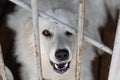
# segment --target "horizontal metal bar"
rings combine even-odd
[[[77,31],[74,27],[73,25],[69,25],[51,16],[43,11],[39,10],[39,14],[38,12],[39,17],[41,17],[45,19],[58,25],[58,27],[64,28],[66,30],[70,31],[75,34],[77,33]],[[9,0],[12,2],[22,7],[31,12],[32,12],[31,5],[26,3],[27,2],[25,2],[21,0]]]
[[[31,12],[32,12],[31,6],[22,0],[8,0],[22,7]]]
[[[106,46],[92,39],[84,34],[83,37],[84,40],[89,43],[102,50],[112,55],[112,50]]]

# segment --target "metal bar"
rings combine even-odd
[[[32,12],[31,6],[22,0],[8,0],[22,7],[31,12]]]
[[[84,40],[89,43],[98,48],[110,54],[111,56],[112,54],[112,50],[108,47],[92,39],[84,34],[83,36],[83,40]]]
[[[78,35],[77,33],[78,37],[77,35],[78,39],[77,42],[78,40],[77,49],[77,53],[76,56],[77,54],[76,59],[76,80],[80,80],[80,69],[81,61],[81,57],[82,53],[81,52],[82,48],[83,36],[83,29],[84,25],[85,13],[85,0],[80,0],[79,9],[79,16],[78,20],[79,18],[78,31]]]
[[[112,59],[110,69],[108,80],[120,80],[120,15],[119,13],[119,18],[118,25],[117,29],[116,34],[114,45]]]
[[[5,66],[4,65],[2,53],[1,46],[0,47],[0,75],[2,76],[2,80],[7,80],[5,69]]]
[[[37,64],[38,74],[38,80],[42,80],[42,71],[41,60],[41,56],[40,43],[40,37],[39,33],[40,35],[39,29],[40,31],[38,24],[38,18],[37,5],[37,0],[31,0],[32,12],[32,16],[33,20],[32,18],[33,22],[33,26],[34,32],[35,41],[36,53],[36,59],[37,63],[36,66]]]

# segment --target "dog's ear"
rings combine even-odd
[[[9,0],[0,0],[0,7],[2,7],[6,5],[8,1]]]

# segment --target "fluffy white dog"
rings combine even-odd
[[[76,36],[78,35],[68,30],[65,30],[57,25],[43,19],[40,19],[39,23],[40,29],[41,50],[41,54],[43,74],[44,80],[75,80],[75,67],[76,53],[75,55],[76,49]],[[8,24],[12,29],[16,31],[15,46],[15,54],[17,57],[18,63],[19,61],[22,65],[20,74],[22,78],[22,80],[38,80],[37,69],[35,56],[35,52],[34,45],[35,47],[34,40],[33,30],[32,21],[32,14],[24,9],[16,5],[15,12],[9,15],[8,18]],[[98,27],[102,26],[105,22],[106,18],[106,7],[109,9],[114,10],[120,7],[120,1],[118,0],[86,0],[85,19],[85,24],[84,28],[86,35],[88,35],[97,40],[101,42],[100,36],[99,34]],[[77,31],[78,21],[78,7],[79,3],[78,0],[38,0],[38,9],[41,10],[55,18],[56,18],[65,23],[71,25],[73,25],[73,29]],[[83,53],[82,58],[81,74],[80,76],[81,80],[93,80],[93,78],[91,70],[91,63],[94,58],[95,58],[96,54],[93,47],[89,44],[85,42],[84,43],[82,53]],[[30,0],[26,0],[24,1],[30,3]],[[111,13],[114,14],[114,12]]]

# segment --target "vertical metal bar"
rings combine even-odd
[[[82,54],[81,53],[82,48],[83,36],[83,31],[84,23],[85,9],[85,0],[80,0],[79,9],[79,20],[78,31],[78,35],[77,33],[78,37],[78,42],[77,49],[77,53],[76,60],[77,58],[76,63],[77,61],[76,66],[76,80],[80,80],[80,71],[81,57]]]
[[[120,15],[119,13],[119,18],[118,25],[117,29],[116,34],[114,45],[112,59],[110,69],[108,80],[120,80]]]
[[[1,46],[0,47],[0,75],[2,76],[2,80],[7,80],[6,76],[5,67],[4,65],[2,53]]]
[[[38,70],[38,74],[39,80],[42,80],[42,72],[41,59],[41,55],[40,51],[41,53],[40,46],[40,37],[39,33],[40,35],[38,23],[38,18],[37,5],[37,0],[31,0],[32,10],[33,17],[32,15],[33,19],[32,17],[33,21],[34,32],[35,40],[36,54],[37,65],[36,63]]]

